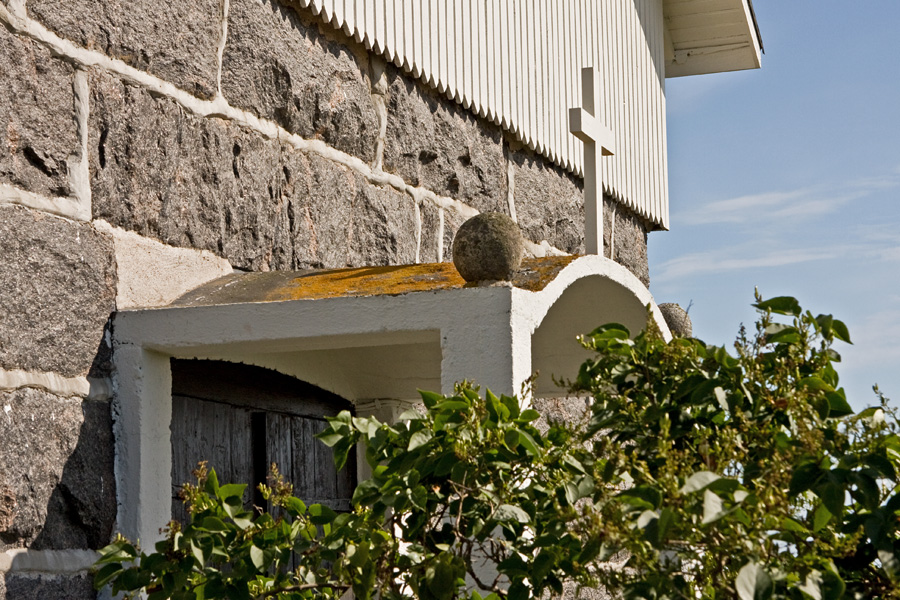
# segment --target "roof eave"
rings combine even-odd
[[[666,78],[751,69],[761,67],[762,41],[751,0],[666,0],[664,4],[666,59]]]

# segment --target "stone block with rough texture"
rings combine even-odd
[[[420,204],[421,231],[420,252],[419,259],[421,263],[439,262],[439,250],[443,242],[440,222],[442,210],[432,203],[427,201]]]
[[[391,65],[386,73],[389,83],[387,110],[387,123],[383,164],[386,171],[397,173],[412,185],[420,185],[437,193],[463,202],[482,212],[500,212],[509,213],[507,201],[507,162],[504,156],[501,132],[498,127],[474,117],[460,106],[451,101],[425,89],[423,85],[402,74]]]
[[[273,0],[232,0],[230,4],[228,38],[223,59],[222,87],[224,96],[234,105],[276,122],[289,131],[310,139],[321,139],[331,146],[369,162],[373,161],[379,130],[379,122],[371,96],[365,53],[356,56],[345,44],[326,38],[315,24],[303,19],[293,10]]]
[[[297,173],[291,206],[294,241],[294,268],[332,268],[348,266],[406,264],[414,262],[416,249],[415,236],[415,203],[411,197],[392,189],[370,185],[358,174],[315,155],[300,155],[297,164]]]
[[[21,388],[17,390],[0,392],[0,439],[4,440],[0,449],[0,515],[0,551],[11,548],[28,547],[35,550],[81,548],[99,549],[110,541],[116,510],[113,440],[109,403],[83,400],[76,397],[60,397],[34,388]]]
[[[647,248],[647,238],[648,228],[645,222],[626,206],[613,200],[608,197],[604,197],[604,242],[605,252],[609,255],[609,248],[612,247],[612,258],[633,273],[644,285],[649,287],[650,280],[649,275]]]
[[[16,206],[0,206],[0,302],[0,368],[55,372],[70,377],[88,374],[104,336],[104,327],[115,308],[116,282],[114,251],[112,241],[89,226]]]
[[[584,249],[583,237],[584,231],[583,191],[581,181],[548,162],[544,157],[522,150],[510,153],[510,160],[513,167],[514,198],[517,221],[526,238],[536,243],[545,240],[555,247],[568,253],[582,253]]]
[[[92,77],[92,104],[90,150],[94,217],[171,245],[212,251],[240,269],[261,270],[353,266],[412,262],[415,256],[415,205],[409,195],[372,185],[355,172],[319,156],[302,152],[218,118],[201,118],[185,113],[177,104],[96,72]]]
[[[0,600],[95,600],[97,592],[93,590],[92,577],[87,573],[72,575],[52,575],[44,574],[8,573],[4,576],[0,573]]]
[[[457,231],[467,218],[454,210],[447,209],[442,211],[443,215],[443,261],[452,261],[452,244]]]
[[[73,80],[74,70],[69,64],[54,58],[41,46],[25,38],[15,36],[0,24],[0,136],[0,183],[6,183],[46,196],[69,196],[68,169],[70,162],[79,160],[79,148],[75,115]]]
[[[165,80],[190,93],[202,98],[213,98],[217,89],[218,47],[222,34],[222,4],[220,0],[173,0],[150,2],[136,2],[125,0],[27,0],[28,14],[57,34],[83,47],[98,51]]]

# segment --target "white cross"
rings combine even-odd
[[[603,255],[603,220],[602,216],[603,198],[600,157],[613,155],[615,151],[612,131],[599,120],[597,107],[600,97],[600,76],[593,67],[582,68],[582,108],[569,108],[569,125],[571,133],[584,142],[584,159],[583,163],[585,222],[585,245],[586,253]]]

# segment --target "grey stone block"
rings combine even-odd
[[[74,108],[73,68],[63,61],[53,58],[47,50],[28,39],[15,36],[0,25],[0,135],[0,183],[8,183],[45,196],[68,196],[70,192],[68,177],[68,162],[77,158],[79,148]]]
[[[209,250],[227,258],[237,267],[258,270],[270,268],[270,262],[284,266],[287,260],[280,252],[289,245],[287,202],[284,196],[282,156],[290,151],[282,145],[217,118],[202,119],[186,113],[172,101],[155,96],[96,71],[91,77],[90,159],[94,217],[176,246]]]
[[[457,231],[467,218],[455,211],[449,210],[443,210],[443,261],[452,261],[452,245]]]
[[[223,59],[222,87],[224,95],[232,104],[274,121],[289,131],[303,137],[321,139],[331,146],[369,162],[373,161],[380,123],[371,97],[365,52],[358,56],[350,50],[351,40],[340,43],[325,37],[316,24],[300,17],[295,11],[274,0],[232,0],[230,5],[228,39]]]
[[[439,245],[442,241],[440,227],[440,209],[430,202],[426,201],[420,205],[421,227],[420,254],[419,259],[421,263],[438,262],[439,254]]]
[[[2,206],[0,212],[0,304],[0,368],[58,372],[66,376],[87,375],[104,337],[104,327],[115,308],[116,270],[113,245],[107,237],[95,231],[89,224],[77,223],[16,206]]]
[[[127,0],[28,0],[27,5],[28,13],[57,34],[79,45],[121,60],[136,68],[153,74],[201,98],[211,98],[215,95],[217,74],[217,51],[222,32],[222,10],[220,0],[174,0],[151,2],[135,2]]]
[[[412,199],[393,190],[370,185],[363,177],[344,167],[314,154],[307,154],[217,118],[202,119],[185,113],[176,104],[97,72],[92,76],[91,161],[94,216],[172,245],[209,250],[228,259],[235,267],[252,270],[356,266],[364,264],[391,264],[412,262],[415,255],[415,209]]]
[[[391,188],[367,185],[363,179],[359,177],[361,184],[355,197],[349,264],[357,265],[411,264],[415,262],[416,254],[416,216],[415,201],[407,194],[398,192]]]
[[[383,164],[386,171],[395,172],[411,184],[424,186],[438,194],[459,200],[483,212],[503,212],[508,214],[506,160],[504,156],[500,128],[476,118],[457,104],[425,89],[423,85],[400,73],[395,67],[389,66],[387,73],[389,85],[388,115]]]
[[[0,575],[0,600],[94,600],[98,595],[93,589],[91,576],[86,573],[74,575],[47,575],[7,573],[5,579]]]
[[[0,462],[4,467],[0,472],[0,550],[18,547],[29,547],[35,550],[81,548],[97,549],[109,542],[115,517],[116,506],[113,465],[113,443],[109,403],[59,397],[38,389],[23,388],[19,390],[0,392],[0,405],[5,413],[0,422]]]
[[[546,240],[552,245],[566,252],[576,254],[584,252],[584,224],[583,185],[581,181],[535,153],[525,150],[510,151],[510,161],[513,166],[514,198],[518,223],[527,239],[537,243]],[[603,212],[604,220],[604,253],[608,257],[612,243],[614,260],[634,273],[645,285],[649,285],[647,250],[647,224],[626,206],[605,195]]]
[[[604,200],[604,244],[607,253],[612,245],[612,258],[630,271],[646,286],[650,284],[647,249],[647,238],[648,228],[645,222],[626,206],[620,203],[616,203],[607,196]]]
[[[568,253],[580,253],[584,251],[584,221],[582,182],[540,156],[525,149],[510,153],[510,160],[513,166],[514,198],[517,220],[526,238],[536,243],[546,240],[552,245]]]
[[[415,205],[411,197],[394,190],[370,185],[361,176],[318,156],[301,154],[296,164],[300,174],[292,202],[295,248],[294,268],[334,268],[348,266],[407,264],[415,261]]]

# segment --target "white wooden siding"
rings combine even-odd
[[[617,155],[603,160],[603,189],[658,226],[668,228],[668,204],[664,83],[665,67],[663,0],[295,0],[332,25],[477,114],[501,126],[526,145],[572,173],[582,175],[582,143],[568,132],[567,109],[580,104],[580,69],[585,66],[594,66],[601,72],[603,88],[600,112],[616,137]]]

